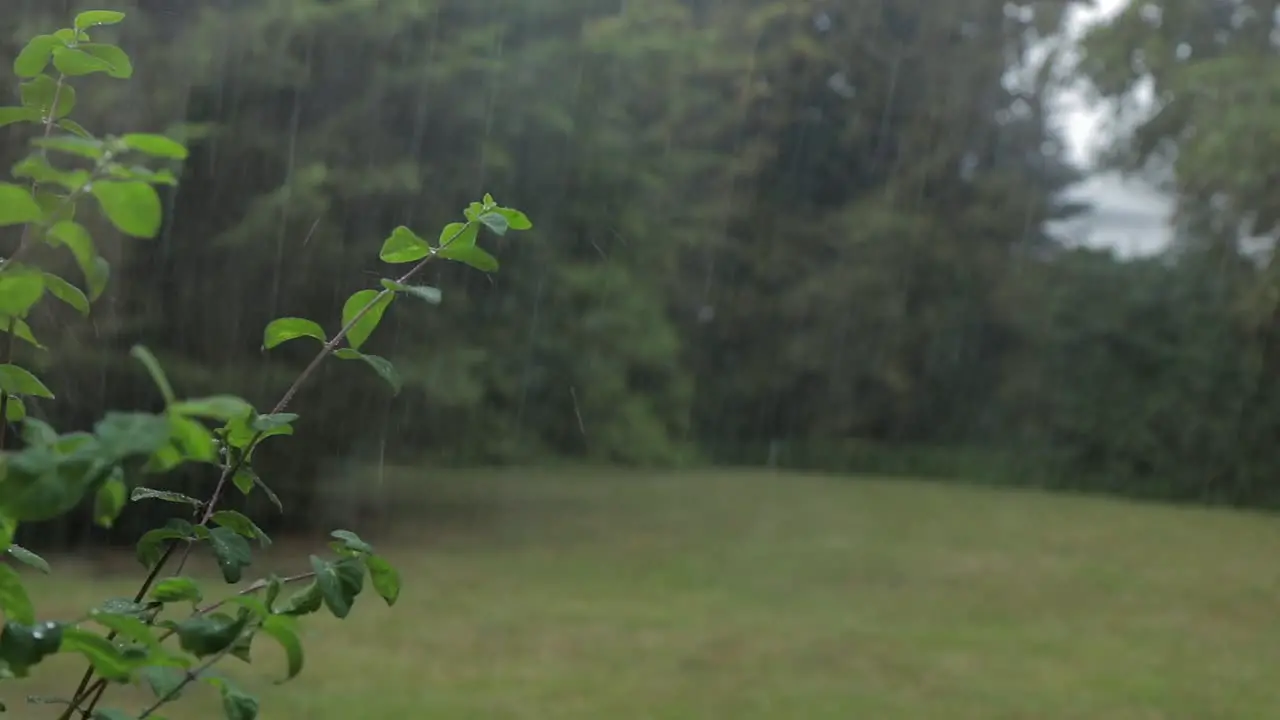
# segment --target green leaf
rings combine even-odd
[[[39,123],[43,120],[40,112],[34,108],[20,107],[0,107],[0,128],[13,124],[21,122]]]
[[[283,615],[272,615],[266,619],[262,627],[263,632],[277,641],[285,653],[287,662],[287,672],[286,681],[295,677],[300,673],[304,665],[304,657],[303,648],[296,628],[296,624],[291,617]]]
[[[35,375],[17,365],[9,364],[0,364],[0,390],[13,395],[24,395],[52,399],[54,395]]]
[[[497,271],[499,267],[498,261],[486,251],[475,245],[451,247],[442,250],[440,254],[444,258],[465,264],[475,269],[488,273]]]
[[[133,73],[133,67],[129,56],[120,48],[111,44],[88,43],[81,43],[76,47],[81,51],[106,62],[110,68],[107,73],[110,77],[118,79],[129,79]]]
[[[47,622],[31,625],[10,621],[5,624],[0,636],[0,667],[6,666],[18,678],[27,677],[29,668],[39,663],[46,657],[57,652],[63,640],[63,628],[59,623]]]
[[[0,610],[4,615],[6,620],[27,624],[33,623],[35,619],[35,610],[16,570],[6,564],[0,564]]]
[[[112,598],[105,601],[91,612],[91,614],[103,613],[108,614],[128,616],[138,616],[147,611],[147,606],[134,601],[128,598]]]
[[[286,317],[271,321],[264,330],[263,349],[271,349],[287,341],[302,337],[309,337],[317,339],[323,343],[327,341],[327,337],[320,325],[310,320],[293,317]]]
[[[26,416],[26,409],[25,404],[22,399],[15,396],[8,396],[7,400],[4,404],[5,407],[4,412],[5,418],[8,422],[15,423],[23,420]]]
[[[81,224],[68,220],[56,222],[49,230],[48,236],[69,248],[86,278],[90,275],[93,261],[96,256],[96,252],[91,238],[88,232]]]
[[[82,76],[100,72],[107,73],[114,69],[111,64],[100,58],[76,48],[62,47],[55,47],[52,51],[52,58],[54,67],[65,76],[72,77]]]
[[[212,513],[211,521],[224,528],[228,529],[245,538],[257,540],[263,548],[268,547],[271,543],[270,539],[265,532],[246,516],[236,511],[225,510]]]
[[[504,235],[509,227],[509,222],[503,214],[494,211],[490,211],[480,215],[478,219],[482,223],[497,235]]]
[[[120,139],[126,147],[132,150],[156,157],[181,160],[188,158],[188,150],[181,144],[163,135],[136,133],[124,134]]]
[[[190,540],[194,538],[193,528],[190,522],[177,518],[170,518],[164,527],[152,529],[144,534],[137,543],[135,553],[138,560],[145,568],[150,569],[162,555],[166,544],[170,542]]]
[[[219,395],[175,402],[170,409],[180,415],[213,419],[225,421],[238,417],[242,417],[253,411],[253,407],[246,401],[241,398],[230,395]]]
[[[283,513],[284,509],[281,500],[273,490],[262,481],[260,477],[249,468],[241,467],[233,477],[233,481],[243,494],[248,495],[255,486],[261,489],[278,511]]]
[[[260,414],[251,421],[250,427],[253,431],[261,433],[265,436],[280,434],[292,434],[291,424],[298,419],[299,415],[292,413]]]
[[[95,496],[94,511],[94,522],[101,527],[110,528],[118,517],[125,505],[128,491],[123,478],[123,474],[109,479],[100,486]]]
[[[500,214],[506,219],[508,227],[513,230],[527,230],[533,227],[532,223],[523,212],[509,208],[495,208],[493,212]]]
[[[101,443],[104,451],[111,457],[119,459],[137,455],[148,456],[165,446],[170,441],[171,429],[167,416],[144,413],[129,413],[110,411],[94,425],[94,433]]]
[[[461,248],[474,246],[478,235],[478,225],[471,223],[450,223],[444,227],[440,235],[438,244],[440,253],[443,257],[445,251],[451,249],[456,251]]]
[[[43,295],[45,288],[45,283],[41,274],[23,268],[0,272],[0,315],[7,317],[24,317]]]
[[[41,138],[31,142],[35,146],[93,160],[100,160],[105,156],[106,150],[103,143],[97,139],[72,136]]]
[[[41,349],[45,349],[43,345],[36,339],[30,327],[24,320],[14,317],[5,317],[0,314],[0,330],[8,332],[12,324],[12,332],[14,336],[27,342],[34,347]]]
[[[251,564],[251,549],[246,539],[230,528],[222,527],[209,529],[211,547],[223,576],[227,583],[235,583],[241,581],[243,569]]]
[[[99,181],[92,184],[91,192],[98,201],[104,212],[115,227],[125,234],[141,238],[152,238],[160,231],[162,215],[161,201],[155,189],[150,185],[141,181]]]
[[[78,123],[68,118],[64,118],[56,122],[57,127],[84,139],[92,139],[94,135]]]
[[[68,192],[79,192],[87,185],[91,178],[90,172],[82,169],[64,170],[54,167],[44,154],[35,154],[23,159],[12,168],[13,177],[29,179],[43,186],[59,185]],[[51,196],[47,189],[37,189],[35,200],[40,207],[45,220],[50,222],[63,220],[74,214],[74,204],[65,196]]]
[[[90,619],[113,633],[148,647],[158,646],[157,640],[152,634],[151,626],[138,617],[137,614],[118,614],[96,609],[90,613]]]
[[[91,266],[86,272],[86,278],[89,288],[89,297],[91,301],[96,301],[104,291],[110,276],[110,267],[106,260],[99,256],[95,256],[92,261]]]
[[[289,597],[283,605],[275,610],[279,614],[290,616],[300,616],[317,612],[323,605],[323,595],[317,582],[313,581]]]
[[[415,286],[402,284],[392,280],[386,279],[382,279],[381,283],[383,287],[389,290],[411,296],[424,301],[430,304],[436,305],[440,304],[442,297],[441,290],[430,286]]]
[[[199,603],[203,598],[198,583],[189,577],[175,576],[159,581],[152,590],[149,597],[152,601],[161,603],[184,602]]]
[[[147,347],[141,345],[134,345],[129,353],[144,366],[165,401],[166,405],[173,404],[175,395],[170,383],[159,362]]]
[[[12,558],[20,563],[46,574],[50,573],[51,569],[47,561],[37,554],[19,545],[13,544],[6,549],[7,554]]]
[[[325,605],[335,617],[341,619],[347,617],[357,596],[363,588],[364,568],[356,559],[346,559],[333,563],[321,559],[313,555],[310,560],[316,576],[316,582]]]
[[[51,273],[44,273],[45,286],[51,294],[84,315],[88,315],[90,311],[89,301],[83,292],[60,277]]]
[[[91,720],[137,720],[136,716],[119,709],[113,708],[103,708],[99,709],[95,709]],[[153,715],[154,720],[163,720]]]
[[[53,35],[45,34],[33,37],[24,47],[15,58],[13,64],[13,70],[15,75],[20,78],[32,78],[41,74],[49,63],[54,48],[63,46],[63,42]]]
[[[391,387],[394,393],[398,394],[402,388],[402,380],[392,364],[387,360],[379,356],[364,354],[349,348],[338,349],[334,354],[336,358],[347,360],[359,360],[364,362],[374,369]]]
[[[360,553],[370,554],[374,552],[373,547],[363,540],[355,533],[349,530],[340,529],[330,532],[332,537],[342,542],[343,547],[354,551]]]
[[[352,349],[358,350],[377,327],[386,309],[394,298],[394,294],[367,289],[352,294],[344,304],[342,315],[343,328],[350,326],[345,338]]]
[[[0,183],[0,226],[6,226],[20,224],[37,223],[44,217],[39,205],[32,196],[29,190],[10,183]]]
[[[225,716],[227,720],[256,720],[259,712],[259,703],[255,698],[225,683],[221,690],[221,697]]]
[[[151,499],[177,504],[183,504],[195,507],[202,507],[204,502],[196,498],[181,493],[161,490],[145,487],[135,487],[130,494],[130,501],[135,502]]]
[[[124,682],[129,679],[133,665],[117,646],[103,636],[77,627],[68,627],[63,630],[61,648],[61,652],[74,652],[83,655],[90,663],[98,674],[107,679],[118,682]]]
[[[179,456],[179,462],[185,458],[197,462],[214,462],[218,459],[216,442],[212,432],[204,425],[187,417],[170,412],[169,419],[171,427],[171,438]]]
[[[197,615],[178,623],[175,629],[182,649],[199,657],[204,657],[218,653],[230,647],[237,639],[246,626],[249,619],[247,615],[237,619],[223,613],[214,613],[207,615]]]
[[[187,681],[187,672],[175,667],[162,665],[153,665],[142,668],[139,672],[139,676],[147,685],[156,698],[167,698],[171,700],[177,700],[181,695],[180,690]]]
[[[95,26],[113,25],[122,22],[126,17],[124,13],[116,11],[104,10],[92,10],[82,12],[76,15],[74,22],[75,31],[81,32]]]
[[[388,606],[394,605],[398,598],[401,588],[401,577],[398,571],[383,558],[377,555],[370,554],[363,559],[369,571],[371,583],[378,595],[383,598]]]
[[[420,260],[430,254],[431,250],[427,242],[418,236],[405,226],[401,226],[394,229],[391,234],[384,242],[379,255],[380,259],[387,263],[398,264]]]
[[[74,88],[65,84],[60,85],[50,75],[38,74],[29,81],[22,83],[20,90],[21,101],[23,106],[36,109],[44,119],[51,115],[56,118],[64,118],[74,109],[76,102],[76,94]]]

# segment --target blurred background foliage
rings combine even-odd
[[[405,391],[390,399],[370,372],[333,365],[299,401],[300,437],[265,458],[271,481],[305,523],[332,466],[345,461],[478,465],[592,461],[641,465],[753,464],[966,478],[1202,502],[1274,507],[1280,495],[1280,292],[1270,251],[1243,241],[1273,233],[1280,218],[1274,187],[1279,159],[1273,13],[1225,0],[1139,2],[1087,36],[1074,75],[1036,49],[1060,32],[1071,2],[956,0],[124,0],[111,4],[131,14],[119,40],[136,58],[135,82],[86,86],[79,115],[94,132],[170,130],[193,143],[158,241],[109,246],[116,279],[89,324],[54,312],[33,322],[55,351],[28,358],[60,396],[32,411],[66,429],[87,424],[106,408],[153,407],[159,400],[126,351],[139,340],[153,348],[185,395],[233,391],[263,404],[278,395],[306,359],[303,348],[261,353],[261,329],[271,317],[297,314],[332,325],[347,294],[376,280],[379,243],[399,223],[430,237],[481,191],[528,212],[536,229],[525,237],[495,240],[503,269],[493,277],[437,265],[428,279],[445,293],[440,309],[396,308],[370,351],[391,358],[405,377]],[[1055,91],[1083,76],[1112,100],[1150,92],[1159,110],[1118,137],[1107,160],[1129,170],[1157,167],[1177,202],[1176,243],[1155,257],[1129,258],[1058,242],[1053,223],[1083,210],[1067,192],[1084,174],[1069,162],[1050,110]],[[82,4],[60,0],[10,0],[0,23],[3,54]],[[12,161],[25,145],[24,129],[0,129],[0,157]]]

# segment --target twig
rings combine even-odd
[[[156,711],[175,697],[188,685],[197,679],[230,653],[237,643],[231,642],[227,647],[216,653],[203,663],[193,670],[188,671],[182,681],[161,696],[138,715],[138,720],[143,720],[153,715]]]
[[[333,352],[359,321],[393,290],[384,288],[362,308],[326,343],[285,392],[270,413],[274,415],[284,411],[302,387],[316,372],[323,361]],[[230,462],[226,463],[199,521],[199,526],[207,526],[226,487],[227,482],[244,464],[263,437],[263,431],[258,431],[250,440],[245,449]],[[147,576],[135,597],[135,602],[141,602],[160,573],[171,559],[179,544],[185,541],[185,549],[176,572],[181,572],[193,548],[191,541],[171,540]],[[394,282],[397,284],[405,284],[420,272],[446,248],[465,233],[475,221],[469,221],[437,247],[429,248],[428,254]],[[59,720],[71,720],[72,715],[87,696],[87,691],[95,670],[90,666],[86,671],[68,709]],[[166,702],[165,697],[140,715],[139,720],[148,717]],[[243,595],[265,588],[267,583],[260,581],[239,594]],[[87,715],[92,712],[101,694],[99,693],[82,712]],[[227,653],[223,652],[215,656],[201,671]],[[293,577],[297,580],[308,578],[312,573]],[[110,633],[107,639],[113,639],[116,633]]]

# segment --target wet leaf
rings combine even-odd
[[[270,546],[271,542],[267,534],[245,515],[236,511],[225,510],[216,512],[210,517],[211,521],[224,528],[228,529],[245,538],[255,540],[264,548]]]
[[[19,545],[13,544],[6,549],[7,554],[16,561],[27,566],[35,569],[45,574],[51,573],[51,569],[47,561],[37,554]]]
[[[199,603],[203,596],[198,584],[194,579],[188,577],[176,576],[159,581],[153,588],[149,596],[151,600],[162,603],[183,602]]]
[[[90,663],[98,674],[107,679],[119,682],[128,681],[134,665],[116,645],[101,635],[76,627],[68,627],[63,630],[61,652],[74,652],[83,655]]]
[[[145,487],[135,487],[130,494],[130,500],[134,502],[150,499],[154,499],[176,504],[183,504],[195,507],[202,507],[204,503],[198,499],[181,493],[161,490]]]
[[[235,583],[241,580],[244,568],[251,564],[252,556],[251,549],[246,539],[231,529],[224,527],[217,527],[209,530],[210,545],[226,583]]]
[[[63,640],[63,628],[59,623],[47,622],[31,625],[11,621],[6,623],[0,634],[0,666],[7,665],[8,670],[19,678],[28,676],[29,668],[39,663],[48,656],[57,653]]]
[[[228,648],[236,641],[248,623],[248,615],[237,619],[223,613],[215,613],[207,615],[197,615],[177,624],[176,631],[182,649],[198,657],[204,657],[218,653]]]
[[[328,562],[313,555],[310,560],[316,576],[316,582],[325,605],[336,618],[344,618],[349,614],[356,596],[362,591],[365,570],[359,560],[350,558],[334,562]]]
[[[77,31],[83,31],[96,26],[113,25],[122,22],[126,17],[124,13],[116,11],[104,10],[89,10],[77,14],[74,21],[74,26]]]

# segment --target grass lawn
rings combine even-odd
[[[405,514],[380,543],[405,574],[402,602],[389,610],[370,592],[346,623],[318,617],[307,621],[307,667],[296,681],[276,688],[284,662],[265,642],[252,669],[234,661],[225,667],[260,693],[266,720],[372,720],[408,718],[671,719],[1055,719],[1280,718],[1280,519],[1250,514],[1166,508],[1085,498],[902,481],[884,482],[743,471],[670,474],[516,471],[452,473],[424,480],[402,470],[394,486],[416,485],[395,503]],[[69,558],[55,559],[55,576],[30,581],[42,614],[72,616],[106,596],[132,594],[139,572],[117,579]],[[16,718],[52,717],[51,709],[21,705],[22,694],[67,694],[82,666],[60,660],[33,680],[0,687]],[[204,690],[166,714],[171,720],[221,717]],[[282,572],[305,565],[305,547],[282,543],[261,566]],[[108,705],[137,710],[142,694],[113,690]]]

